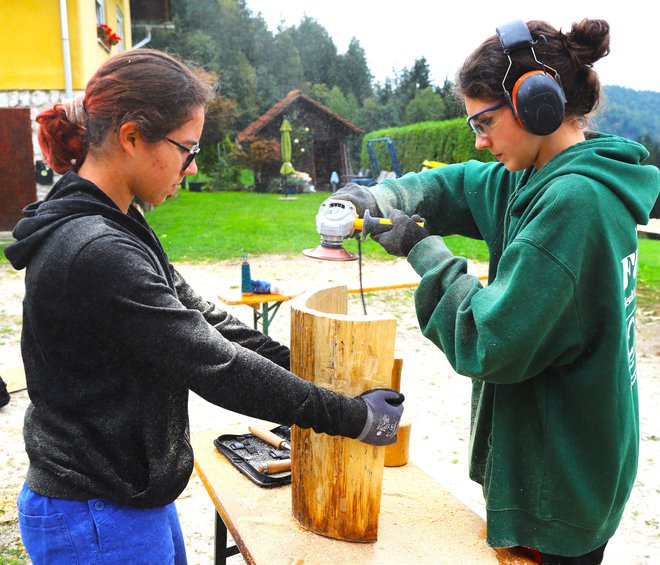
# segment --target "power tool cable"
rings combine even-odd
[[[360,294],[363,310],[364,315],[367,315],[367,311],[366,304],[363,287],[362,266],[362,247],[361,242],[362,238],[359,234],[357,237],[358,253],[359,278]]]

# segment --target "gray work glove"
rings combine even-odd
[[[367,407],[367,418],[364,429],[356,439],[370,445],[384,446],[396,443],[399,424],[403,411],[404,395],[392,389],[383,388],[370,390],[356,397],[362,399]]]
[[[372,216],[377,217],[381,215],[373,193],[368,189],[355,183],[349,183],[332,194],[331,198],[349,201],[354,204],[357,214],[361,219],[364,215],[365,210],[369,209]]]
[[[410,217],[401,211],[396,209],[391,212],[389,219],[392,221],[392,229],[383,233],[372,235],[372,239],[379,243],[389,254],[397,256],[406,257],[417,243],[430,235],[426,229],[418,225],[417,222],[424,222],[423,218],[416,214]]]

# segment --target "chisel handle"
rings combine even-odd
[[[277,473],[291,470],[291,459],[286,459],[284,460],[277,460],[265,461],[257,465],[259,471],[264,474],[273,474]]]
[[[279,436],[268,430],[263,429],[254,427],[248,427],[250,433],[256,437],[257,437],[279,449],[282,448],[290,450],[290,444],[284,439]]]

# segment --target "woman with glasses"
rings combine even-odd
[[[601,564],[605,546],[617,528],[635,480],[639,438],[637,364],[635,353],[635,287],[638,261],[637,224],[646,224],[660,188],[659,169],[642,164],[648,153],[639,143],[587,129],[588,117],[599,106],[600,84],[592,65],[609,52],[609,23],[587,19],[575,24],[565,33],[542,21],[508,23],[500,27],[469,56],[458,72],[456,89],[464,101],[477,148],[491,152],[496,162],[468,161],[384,181],[369,189],[350,184],[332,196],[352,201],[359,211],[392,218],[393,230],[374,237],[390,254],[404,256],[422,278],[414,297],[421,332],[442,350],[458,373],[473,379],[469,477],[482,485],[486,503],[488,543],[495,547],[519,547],[541,564]],[[467,271],[467,260],[451,253],[441,237],[456,234],[486,241],[490,253],[489,284],[485,287]],[[417,214],[427,219],[425,229],[416,224]]]
[[[16,269],[26,268],[22,352],[31,403],[26,412],[24,435],[30,462],[26,482],[17,500],[22,538],[34,565],[80,563],[186,563],[184,542],[174,502],[187,484],[193,467],[193,455],[189,440],[188,405],[189,390],[224,408],[262,419],[358,439],[373,446],[394,443],[404,398],[394,391],[380,389],[352,399],[313,385],[289,373],[289,350],[201,298],[172,267],[156,235],[132,204],[135,198],[157,205],[174,192],[185,175],[196,174],[195,160],[204,122],[204,107],[212,92],[211,80],[172,57],[154,50],[133,50],[109,58],[89,81],[83,98],[53,106],[38,116],[40,142],[46,161],[62,176],[44,200],[29,206],[13,232],[17,241],[7,246],[5,253]]]

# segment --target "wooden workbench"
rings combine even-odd
[[[296,294],[243,294],[238,291],[226,291],[218,294],[218,299],[225,304],[230,305],[247,305],[253,309],[253,319],[254,329],[258,329],[259,322],[261,322],[263,335],[268,335],[269,327],[271,322],[282,303],[295,298]]]
[[[404,564],[431,565],[472,563],[482,565],[531,565],[531,561],[508,550],[494,550],[485,543],[485,525],[483,520],[434,480],[412,463],[402,467],[384,469],[382,495],[377,542],[364,544],[341,541],[323,537],[303,529],[294,518],[291,511],[291,487],[261,488],[242,475],[215,448],[212,441],[224,431],[208,431],[193,434],[192,443],[195,454],[195,467],[216,508],[218,515],[216,535],[225,541],[228,528],[247,564],[270,565],[303,563],[307,565]],[[216,548],[216,563],[225,563],[224,548]]]

